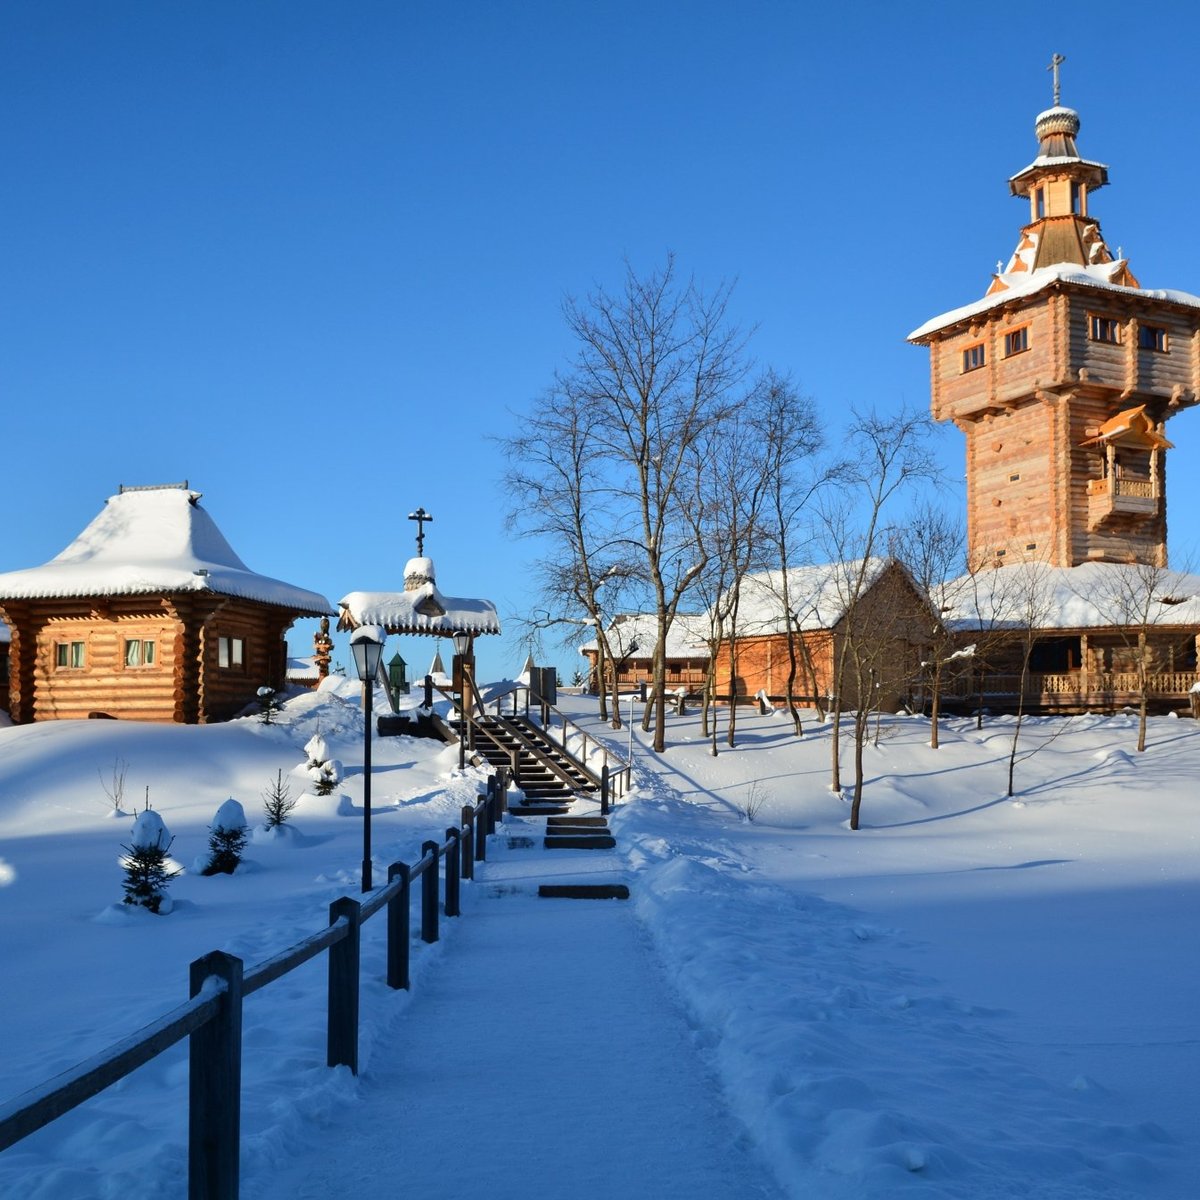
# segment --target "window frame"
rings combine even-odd
[[[123,665],[125,669],[136,670],[152,669],[157,666],[157,650],[155,638],[146,638],[128,637],[123,639]],[[136,661],[130,661],[131,647],[138,647],[136,654]]]
[[[984,368],[987,364],[986,343],[981,340],[962,348],[962,375]]]
[[[246,672],[246,650],[247,640],[243,637],[228,635],[219,635],[217,639],[217,666],[219,670],[242,673]]]
[[[1029,325],[1026,324],[1004,332],[1004,357],[1009,358],[1029,350]]]
[[[1156,353],[1169,353],[1169,340],[1167,328],[1160,326],[1138,324],[1138,347],[1142,350],[1146,350]],[[1149,334],[1150,340],[1146,341]]]
[[[1122,338],[1122,323],[1118,318],[1096,313],[1088,313],[1088,335],[1090,341],[1107,345],[1120,345]],[[1110,332],[1112,336],[1106,336]]]
[[[55,670],[85,670],[87,665],[86,641],[73,639],[64,641],[55,641]]]

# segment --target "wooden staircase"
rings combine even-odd
[[[508,810],[517,815],[541,815],[549,817],[565,815],[576,796],[589,796],[598,790],[596,782],[578,761],[527,719],[487,715],[475,719],[475,753],[494,766],[515,769],[515,783],[524,793],[525,799]]]

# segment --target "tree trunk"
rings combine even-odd
[[[850,830],[858,830],[860,826],[860,813],[863,784],[863,750],[869,718],[869,709],[864,709],[861,703],[855,714],[854,727],[854,785],[850,819]]]
[[[931,680],[931,724],[930,747],[936,750],[939,746],[939,721],[941,678],[941,663],[939,659],[935,664]]]

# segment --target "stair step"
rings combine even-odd
[[[518,816],[548,816],[565,814],[569,812],[569,805],[517,805],[509,807],[508,812]]]
[[[544,884],[539,886],[538,893],[539,897],[548,898],[591,899],[628,899],[630,894],[627,886],[623,884],[568,884],[562,885]]]
[[[550,822],[554,820],[562,820],[570,818],[547,818],[546,837],[558,838],[566,836],[575,837],[607,837],[612,836],[610,830],[606,827],[602,827],[579,825],[555,825],[551,826]]]
[[[548,822],[549,828],[560,825],[581,826],[594,826],[607,828],[607,818],[603,816],[574,816],[565,818],[559,817],[551,818]]]
[[[612,836],[596,835],[565,835],[561,836],[549,836],[545,837],[543,844],[546,849],[611,849],[616,847],[616,841]]]

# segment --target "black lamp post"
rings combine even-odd
[[[351,637],[351,649],[359,679],[364,685],[365,716],[364,737],[364,807],[362,882],[362,892],[369,892],[372,888],[371,843],[371,761],[373,706],[373,692],[382,657],[385,632],[380,626],[364,625],[355,630]]]
[[[459,690],[461,722],[460,737],[459,770],[465,769],[465,756],[470,725],[467,716],[470,690],[469,686],[467,657],[470,650],[472,639],[471,634],[464,632],[456,632],[451,636],[458,665],[457,679]]]

